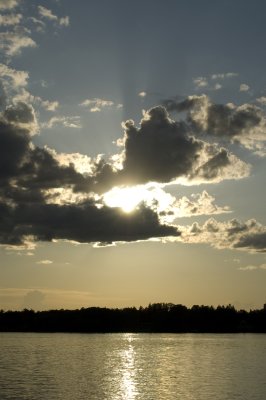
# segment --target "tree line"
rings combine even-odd
[[[180,304],[164,303],[149,304],[147,307],[110,308],[94,307],[71,310],[62,309],[58,310],[39,311],[35,311],[31,309],[25,309],[22,311],[8,311],[0,310],[0,332],[64,332],[97,333],[132,332],[163,333],[239,333],[243,332],[266,333],[266,304],[263,309],[246,311],[247,310],[237,310],[231,305],[214,307],[201,305],[195,305],[190,308]]]

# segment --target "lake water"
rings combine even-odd
[[[266,335],[246,334],[217,335],[204,334],[75,334],[0,333],[0,400],[84,400],[182,400],[266,400]]]

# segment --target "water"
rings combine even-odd
[[[0,333],[0,400],[84,400],[182,400],[266,400],[266,375],[265,371],[266,353],[266,335],[244,334],[222,335],[200,334],[74,334]]]

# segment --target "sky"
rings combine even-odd
[[[162,302],[187,305],[233,305],[238,309],[260,309],[266,301],[266,219],[265,215],[266,183],[266,102],[265,1],[171,0],[74,0],[0,0],[0,309],[20,310],[26,308],[41,310],[58,308],[146,306],[150,303]]]

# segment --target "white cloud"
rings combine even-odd
[[[210,84],[209,80],[223,80],[234,77],[238,76],[238,74],[237,73],[229,72],[228,73],[224,73],[212,74],[213,75],[207,77],[201,76],[194,79],[193,81],[196,86],[196,88],[200,89],[201,88],[207,88],[210,90],[220,90],[222,87],[221,83],[215,83],[214,86]]]
[[[45,146],[45,148],[53,157],[53,158],[57,160],[61,166],[68,166],[72,163],[75,167],[75,170],[80,173],[83,174],[92,174],[93,172],[94,164],[92,160],[93,159],[88,156],[83,154],[77,153],[57,153],[55,150]]]
[[[266,105],[266,97],[264,96],[261,97],[256,99],[256,101],[260,104],[264,106]]]
[[[185,196],[178,200],[174,203],[174,207],[176,210],[176,216],[181,217],[188,217],[202,215],[209,215],[225,213],[231,212],[229,206],[220,207],[215,204],[215,198],[208,193],[206,190],[201,193],[197,194],[193,194],[190,199]]]
[[[44,108],[48,111],[54,111],[58,108],[59,104],[59,102],[57,101],[41,100],[41,103]]]
[[[36,262],[36,264],[48,265],[53,263],[54,262],[48,259],[44,259],[46,260],[41,260]]]
[[[83,103],[78,104],[83,107],[88,107],[91,113],[92,112],[100,112],[105,108],[107,108],[115,106],[115,103],[112,101],[98,98],[95,98],[91,99],[87,99],[82,102]],[[118,109],[123,107],[123,105],[121,104],[117,104],[116,107]]]
[[[41,20],[34,17],[29,17],[28,19],[33,22],[36,26],[36,30],[41,33],[45,32],[45,30],[46,24]]]
[[[47,8],[42,6],[38,6],[38,10],[41,17],[46,18],[50,20],[58,20],[58,17],[54,14],[53,14],[51,10],[47,9]]]
[[[62,17],[60,18],[56,15],[49,9],[46,9],[48,8],[42,6],[38,6],[38,10],[41,17],[47,19],[51,21],[57,22],[60,26],[69,26],[70,22],[69,16]]]
[[[146,97],[147,93],[144,91],[142,91],[138,93],[138,96],[143,98]]]
[[[59,102],[55,101],[43,100],[41,97],[32,95],[32,94],[23,88],[23,89],[19,91],[20,92],[13,97],[13,102],[26,102],[40,106],[45,109],[45,110],[54,112],[59,106]]]
[[[198,77],[193,80],[193,81],[197,88],[201,88],[206,87],[208,86],[208,82],[206,78],[204,77]]]
[[[69,26],[70,22],[69,18],[70,17],[66,16],[59,19],[59,24],[62,26]]]
[[[53,128],[55,126],[63,126],[67,128],[72,128],[79,129],[82,127],[80,121],[80,116],[54,116],[56,117],[52,117],[49,121],[45,122],[44,121],[41,125],[42,128],[49,129]]]
[[[248,85],[244,83],[240,84],[239,92],[240,91],[241,92],[245,92],[249,90],[250,89],[249,85]]]
[[[214,90],[220,90],[222,87],[222,85],[218,83],[216,83],[214,87]]]
[[[0,26],[6,26],[15,25],[19,24],[22,18],[22,15],[20,14],[8,14],[6,15],[0,15]]]
[[[239,270],[244,271],[262,270],[266,270],[266,264],[262,264],[257,266],[253,265],[250,265],[242,267],[239,267]]]
[[[215,80],[220,79],[222,79],[236,77],[238,76],[238,74],[233,72],[229,72],[227,73],[223,73],[213,74],[211,77],[211,79]]]
[[[9,10],[14,8],[18,5],[20,0],[0,0],[0,10]]]
[[[4,76],[12,79],[13,85],[17,87],[20,86],[26,86],[28,82],[28,78],[29,76],[28,72],[24,71],[21,71],[13,69],[4,64],[0,64],[0,77],[2,77]]]
[[[20,54],[22,48],[32,47],[36,47],[37,46],[34,40],[23,33],[9,32],[1,32],[0,35],[0,50],[1,50],[8,56],[14,56]]]

